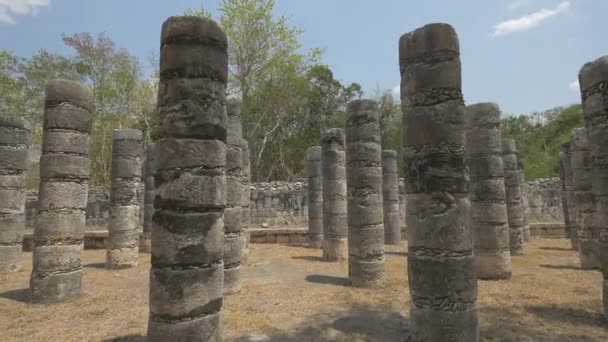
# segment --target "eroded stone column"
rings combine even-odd
[[[411,297],[410,335],[411,341],[478,341],[478,323],[476,306],[477,292],[477,280],[470,223],[470,207],[465,142],[465,109],[461,88],[461,68],[458,37],[454,29],[448,24],[430,24],[402,36],[399,43],[399,57],[401,77],[401,99],[403,111],[402,141],[403,145],[405,190],[407,199],[408,253],[408,278]]]
[[[595,211],[595,197],[592,190],[591,169],[591,156],[589,143],[586,128],[577,128],[572,131],[571,138],[572,160],[574,192],[574,197],[576,205],[575,214],[575,224],[578,237],[578,249],[581,268],[586,269],[594,269],[600,267],[599,256],[599,233],[595,227],[594,217]]]
[[[474,242],[475,259],[478,278],[492,280],[511,278],[511,262],[509,240],[509,227],[507,219],[507,209],[501,143],[500,119],[501,113],[497,103],[479,103],[468,106],[467,111],[467,157],[470,175],[471,226]]]
[[[223,303],[223,282],[224,212],[226,205],[226,123],[227,37],[215,22],[209,19],[187,16],[170,18],[164,22],[161,35],[160,78],[158,99],[159,119],[159,138],[156,143],[155,210],[153,217],[151,270],[150,275],[150,315],[148,325],[148,341],[177,341],[181,340],[222,341],[221,311]]]
[[[523,234],[524,242],[530,241],[530,230],[528,221],[529,209],[529,200],[527,196],[528,191],[524,173],[524,159],[522,151],[516,151],[516,155],[518,166],[518,170],[520,186],[522,196],[523,216]]]
[[[502,139],[502,153],[506,193],[507,213],[509,227],[510,255],[524,255],[524,210],[520,182],[520,177],[516,154],[516,142],[512,139]]]
[[[20,262],[23,246],[23,235],[25,227],[25,220],[26,186],[28,151],[30,140],[30,131],[23,120],[13,117],[0,117],[0,274],[16,272],[21,269]]]
[[[321,146],[312,146],[307,151],[307,166],[308,186],[307,190],[308,198],[308,245],[312,248],[321,248],[323,240],[323,189],[322,166],[322,150]]]
[[[402,240],[406,240],[407,238],[406,212],[406,199],[404,179],[399,177],[399,196],[400,218],[400,224],[401,236]]]
[[[226,161],[227,200],[224,216],[224,231],[225,235],[224,256],[224,294],[233,294],[239,292],[241,288],[241,278],[240,274],[243,249],[246,243],[246,237],[241,228],[242,212],[242,200],[241,198],[243,189],[242,168],[242,151],[241,147],[242,141],[241,104],[235,100],[229,100],[227,103],[227,128]]]
[[[355,100],[348,104],[346,114],[346,153],[348,222],[349,276],[351,285],[358,287],[371,287],[381,285],[384,281],[385,268],[384,263],[384,243],[385,237],[383,217],[383,183],[382,154],[380,142],[380,129],[377,105],[373,100]]]
[[[242,263],[245,263],[248,258],[249,253],[250,233],[249,229],[251,221],[250,198],[251,194],[250,185],[251,187],[250,156],[249,143],[243,138],[241,142],[242,158],[242,180],[243,188],[241,194],[242,217],[241,222],[242,233],[244,236],[245,244],[243,248],[242,259]]]
[[[149,143],[146,147],[146,156],[144,164],[144,181],[145,185],[144,190],[144,214],[143,231],[140,238],[140,245],[139,250],[143,253],[151,253],[151,246],[152,218],[154,211],[154,201],[155,193],[154,189],[155,161],[155,143]]]
[[[322,137],[322,174],[323,206],[323,260],[328,261],[337,261],[346,260],[348,253],[348,244],[347,240],[348,232],[346,194],[347,196],[347,187],[345,163],[345,141],[344,130],[339,128],[333,128],[324,133]]]
[[[139,212],[140,208],[139,197],[140,190],[143,153],[142,138],[142,132],[134,129],[121,129],[113,131],[112,163],[111,167],[111,200],[109,232],[106,259],[106,268],[113,269],[120,269],[138,266],[139,238]]]
[[[559,172],[562,188],[562,205],[564,220],[566,238],[571,240],[572,249],[578,250],[578,239],[571,215],[572,211],[572,207],[576,204],[573,201],[573,171],[571,165],[571,158],[570,143],[569,142],[562,144],[559,154]]]
[[[54,80],[47,83],[44,114],[42,154],[40,160],[40,180],[37,216],[34,229],[33,266],[30,282],[31,298],[33,302],[57,302],[70,299],[80,294],[82,273],[81,256],[85,227],[85,212],[87,204],[90,169],[89,150],[89,142],[92,125],[93,95],[91,89],[76,82],[65,80]]]
[[[592,189],[595,199],[593,242],[597,244],[599,264],[603,275],[603,300],[604,312],[608,316],[608,56],[604,56],[594,61],[585,64],[581,69],[578,76],[579,80],[583,110],[587,132],[591,147],[592,183]]]
[[[383,205],[385,244],[397,245],[400,244],[401,238],[400,209],[399,194],[399,181],[397,165],[397,152],[393,150],[383,150],[382,153]]]

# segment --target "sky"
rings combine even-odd
[[[459,35],[462,64],[463,92],[467,104],[479,102],[497,102],[505,114],[525,114],[580,102],[577,74],[583,64],[608,53],[605,25],[608,0],[280,0],[276,0],[275,15],[287,17],[289,23],[304,30],[300,38],[304,49],[324,48],[323,62],[331,67],[335,77],[344,83],[359,82],[368,96],[373,96],[378,88],[399,93],[398,41],[400,36],[428,23],[443,22],[451,24]],[[61,35],[81,32],[106,33],[117,43],[145,61],[151,52],[159,49],[161,23],[169,16],[181,14],[187,8],[204,8],[219,17],[216,0],[0,0],[0,49],[6,49],[27,58],[41,49],[67,54],[72,52],[61,42]]]

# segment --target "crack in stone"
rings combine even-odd
[[[418,257],[448,258],[457,258],[468,257],[473,256],[473,250],[455,251],[442,249],[422,247],[410,247],[409,252],[410,255]]]
[[[469,301],[459,296],[457,297],[445,296],[430,298],[418,296],[412,294],[412,302],[417,308],[430,310],[437,311],[449,311],[451,312],[468,311],[472,310],[476,308],[476,300]],[[454,293],[457,295],[459,293]]]

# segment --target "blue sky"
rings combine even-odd
[[[325,49],[324,62],[330,65],[336,77],[344,82],[359,82],[369,94],[373,94],[378,86],[384,89],[395,89],[399,82],[397,43],[400,35],[430,22],[447,22],[454,26],[459,33],[463,73],[463,90],[467,104],[483,101],[498,102],[505,113],[523,114],[578,102],[577,74],[582,64],[608,53],[605,25],[608,1],[603,0],[318,0],[277,0],[276,14],[287,16],[290,23],[304,30],[301,39],[305,48],[319,47]],[[201,4],[216,15],[217,0],[0,0],[0,49],[9,49],[21,56],[29,56],[42,48],[57,52],[69,53],[60,40],[61,35],[87,31],[95,34],[104,31],[114,40],[144,60],[150,51],[158,49],[161,23],[169,16],[179,14],[189,7],[201,8]]]

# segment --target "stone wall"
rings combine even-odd
[[[307,181],[298,181],[293,183],[285,182],[257,183],[251,183],[250,202],[251,228],[263,228],[275,226],[280,227],[307,227],[308,214]]]
[[[563,213],[561,199],[561,184],[559,178],[548,178],[546,179],[539,179],[526,182],[522,187],[522,191],[528,202],[529,211],[528,212],[528,219],[529,223],[552,223],[556,222],[563,223]]]

